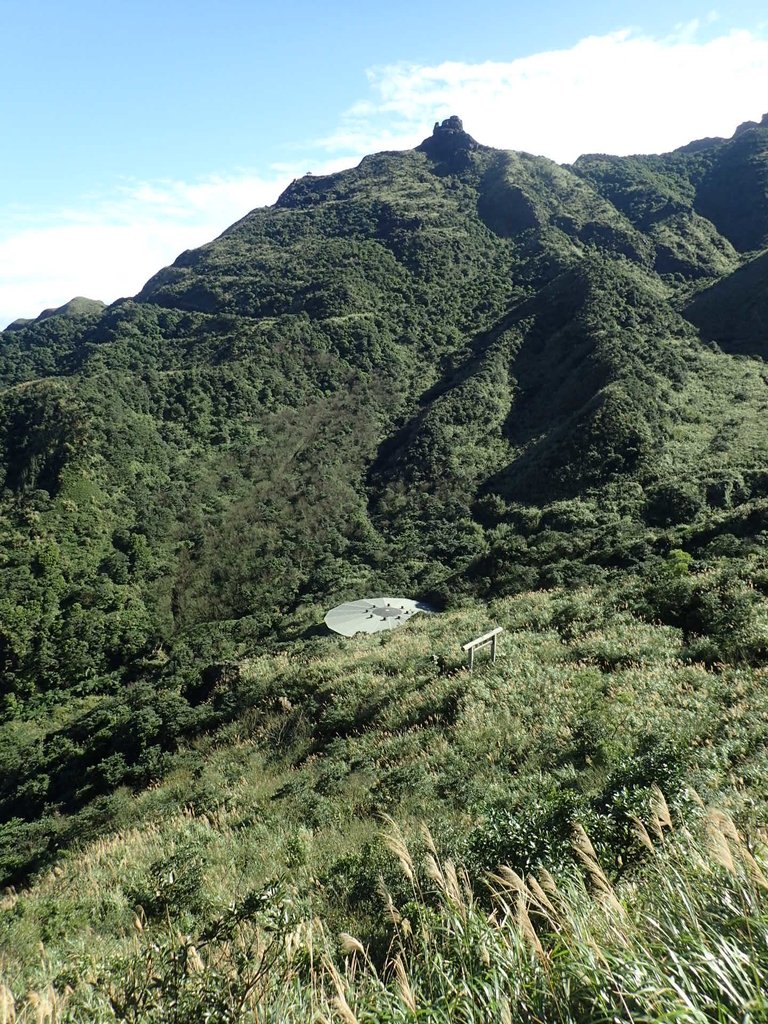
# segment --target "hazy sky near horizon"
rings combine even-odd
[[[0,326],[82,294],[109,302],[138,291],[144,281],[184,249],[202,244],[256,206],[272,202],[293,177],[352,166],[369,151],[410,147],[430,133],[434,121],[458,113],[468,131],[485,144],[534,152],[568,163],[584,152],[660,152],[704,136],[731,135],[738,124],[768,112],[768,13],[763,3],[735,0],[720,6],[652,0],[519,3],[515,1],[397,0],[374,6],[345,0],[262,2],[250,0],[0,0],[0,131]]]

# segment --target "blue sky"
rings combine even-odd
[[[583,151],[661,151],[705,135],[730,135],[737,124],[768,112],[768,12],[763,4],[734,0],[719,8],[692,2],[556,2],[393,0],[386,5],[345,2],[209,0],[0,0],[0,131],[0,325],[82,294],[108,301],[138,291],[143,281],[185,248],[203,243],[255,206],[273,201],[291,177],[353,165],[368,151],[416,145],[436,120],[456,112],[479,141],[569,161]]]

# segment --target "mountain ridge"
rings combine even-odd
[[[415,151],[436,155],[443,152],[451,157],[460,154],[464,157],[478,148],[489,152],[493,147],[482,145],[464,131],[462,119],[455,114],[441,121],[435,122],[432,134],[424,139]],[[720,146],[755,128],[759,129],[768,125],[768,112],[761,117],[761,122],[747,121],[740,124],[729,139],[722,137],[711,137],[694,140],[663,155],[692,153]],[[16,330],[50,316],[68,314],[75,311],[81,302],[104,307],[100,301],[77,296],[60,307],[44,309],[36,318],[18,318],[7,325],[4,330]],[[295,179],[276,200],[275,206],[290,204],[295,186],[309,177],[320,181],[329,176],[317,176],[310,173],[302,179]],[[620,160],[632,159],[632,157],[613,157],[609,154],[584,153],[571,164],[560,164],[556,166],[572,167],[593,159],[603,157]],[[193,250],[187,250],[176,258],[175,264]],[[376,154],[362,158],[362,163],[375,159]],[[514,153],[514,150],[494,150],[498,153]],[[234,224],[225,230],[224,234],[235,228]],[[392,154],[401,151],[383,151]],[[642,158],[653,154],[640,154]]]

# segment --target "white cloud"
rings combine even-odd
[[[121,296],[135,294],[152,273],[171,262],[182,250],[204,244],[253,207],[272,202],[291,178],[280,172],[271,179],[246,175],[230,178],[217,177],[193,183],[173,181],[119,185],[113,197],[84,200],[81,206],[53,212],[50,216],[13,209],[0,227],[0,327],[20,316],[33,317],[45,308],[61,305],[77,294],[110,302]]]
[[[714,135],[730,136],[739,122],[759,118],[768,107],[768,34],[766,28],[717,33],[715,15],[678,26],[670,37],[654,38],[629,29],[583,39],[570,48],[545,52],[508,62],[404,64],[369,69],[367,94],[342,115],[334,136],[307,144],[295,163],[272,166],[264,175],[245,172],[193,182],[169,181],[119,184],[111,197],[86,197],[73,208],[49,215],[16,209],[0,210],[0,325],[63,303],[78,293],[108,301],[138,291],[147,278],[185,249],[205,243],[253,207],[272,202],[290,180],[312,167],[315,173],[328,173],[352,165],[367,152],[412,147],[428,134],[434,121],[456,113],[479,142],[503,148],[521,149],[569,162],[583,152],[659,152],[675,148],[695,138]]]
[[[283,189],[312,163],[315,174],[332,173],[356,162],[356,156],[317,158],[304,164],[275,164],[265,177],[244,172],[230,177],[216,176],[194,182],[168,181],[120,183],[111,197],[86,197],[69,208],[46,213],[10,207],[0,213],[0,329],[18,317],[36,317],[43,309],[60,306],[78,294],[110,303],[120,297],[137,293],[152,274],[172,262],[181,251],[205,244],[253,208],[273,203]]]
[[[406,64],[371,69],[368,83],[375,99],[356,104],[343,117],[338,133],[322,142],[327,149],[368,150],[376,138],[400,141],[408,146],[424,134],[424,125],[453,114],[461,116],[468,131],[486,145],[530,151],[568,163],[584,152],[636,153],[668,151],[696,138],[714,135],[730,136],[740,121],[759,118],[768,107],[768,37],[764,31],[735,31],[700,40],[705,24],[712,25],[713,16],[678,26],[672,36],[656,39],[625,28],[607,35],[586,37],[569,49],[544,52],[509,62],[462,63],[446,62],[433,66]]]

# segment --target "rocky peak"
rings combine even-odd
[[[463,124],[458,116],[453,115],[442,121],[435,123],[432,135],[426,139],[417,147],[418,151],[423,152],[435,159],[449,163],[458,167],[467,163],[470,153],[481,148],[474,138],[464,131]]]
[[[464,131],[462,120],[457,115],[453,115],[441,122],[435,122],[433,133],[434,136],[441,135],[450,135],[454,136],[460,134],[467,135]]]
[[[762,116],[762,117],[760,122],[752,121],[748,121],[744,122],[737,127],[734,134],[734,138],[744,133],[744,132],[755,128],[768,126],[768,112]]]

